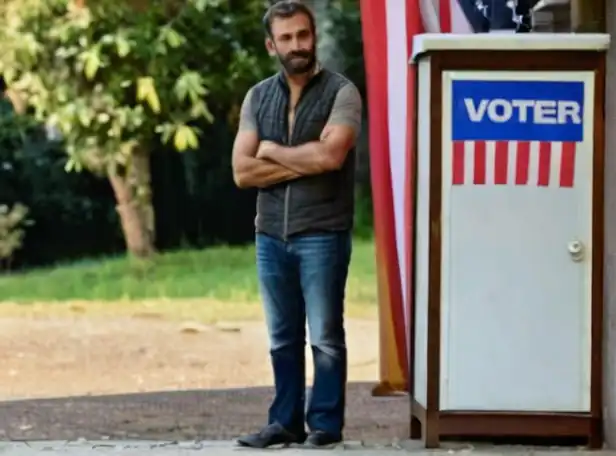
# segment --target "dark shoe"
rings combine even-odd
[[[304,442],[306,437],[305,432],[300,435],[292,433],[288,431],[278,423],[274,423],[267,426],[260,431],[256,433],[248,435],[238,438],[237,443],[241,446],[262,449],[276,445],[288,445],[296,443],[300,444]]]
[[[313,448],[325,448],[332,447],[342,442],[342,436],[330,434],[322,431],[314,431],[309,434],[305,442],[305,446]]]

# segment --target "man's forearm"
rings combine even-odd
[[[318,174],[332,170],[333,166],[328,159],[329,155],[324,144],[322,141],[312,141],[299,146],[293,147],[277,146],[267,151],[267,158],[302,175],[311,175]]]
[[[237,186],[241,188],[248,188],[253,187],[262,188],[282,182],[298,178],[300,174],[280,164],[261,159],[249,157],[243,157],[241,161],[234,166],[234,179]]]

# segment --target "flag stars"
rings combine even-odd
[[[506,3],[507,8],[511,9],[512,15],[512,22],[517,25],[521,25],[523,22],[523,16],[517,14],[517,0],[508,0]]]
[[[486,18],[488,18],[488,5],[482,0],[476,0],[475,2],[475,6],[478,11]]]

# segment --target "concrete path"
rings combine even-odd
[[[249,456],[261,455],[269,451],[276,451],[287,456],[295,456],[308,454],[315,450],[304,449],[298,447],[274,450],[254,450],[235,447],[234,443],[226,441],[190,442],[106,441],[93,441],[80,440],[69,441],[0,442],[0,456],[15,456],[42,455],[53,456],[68,455],[81,456],[108,455],[189,456],[199,456],[203,455],[228,456],[234,455]],[[616,451],[603,451],[595,452],[574,448],[543,448],[504,446],[500,447],[490,446],[476,446],[461,444],[449,445],[439,450],[424,450],[419,442],[403,441],[379,445],[375,444],[365,445],[360,442],[349,442],[329,450],[316,450],[328,452],[333,455],[375,456],[380,455],[398,455],[411,454],[415,456],[448,455],[456,454],[463,456],[471,453],[484,456],[616,456]]]

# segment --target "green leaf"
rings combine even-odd
[[[207,6],[208,8],[210,1],[208,0],[192,0],[192,2],[195,8],[198,12],[203,13],[205,10]]]
[[[193,104],[191,108],[190,114],[193,119],[203,118],[211,123],[214,121],[214,117],[208,107],[206,103],[201,100]]]
[[[82,53],[82,57],[84,65],[84,74],[88,80],[92,80],[96,75],[102,64],[98,48],[93,48]]]
[[[90,110],[84,106],[79,106],[76,113],[79,120],[80,124],[87,128],[91,126],[92,124],[92,114]]]
[[[169,26],[166,26],[161,29],[160,33],[161,39],[167,43],[171,48],[177,48],[183,45],[186,41],[185,37]]]
[[[69,157],[64,167],[65,172],[71,172],[73,171],[78,173],[82,171],[83,167],[81,163],[73,157]]]
[[[2,74],[4,79],[7,84],[11,84],[16,78],[16,71],[12,68],[8,67],[2,71]]]
[[[160,134],[161,135],[161,139],[164,144],[168,143],[171,138],[171,137],[175,130],[175,126],[174,125],[169,123],[165,123],[165,124],[158,125],[155,129],[156,133]]]
[[[119,57],[123,58],[127,56],[130,52],[131,48],[131,43],[122,36],[117,36],[115,40],[116,48],[117,53]]]
[[[208,94],[208,92],[204,84],[203,79],[200,74],[195,71],[189,71],[182,74],[177,80],[174,87],[174,92],[179,101],[183,102],[189,99],[193,103],[197,103],[202,98]]]
[[[70,172],[74,169],[75,163],[75,161],[71,158],[69,158],[66,162],[64,168],[65,172]]]
[[[181,125],[176,128],[174,139],[174,144],[175,148],[179,151],[184,151],[188,149],[195,149],[198,147],[199,143],[198,137],[195,129],[186,125]]]
[[[151,77],[142,77],[137,80],[137,100],[141,102],[145,101],[149,105],[153,112],[157,114],[161,112],[161,105],[160,100],[158,94],[156,90],[154,79]]]

